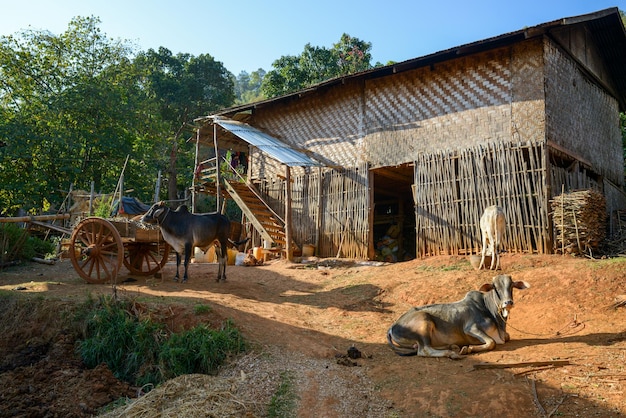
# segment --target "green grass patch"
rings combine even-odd
[[[173,334],[161,347],[159,354],[159,364],[164,378],[168,379],[185,374],[197,373],[210,374],[216,372],[219,365],[223,363],[230,353],[237,353],[245,351],[245,344],[239,332],[230,321],[227,321],[221,330],[213,330],[204,325],[200,325],[179,334]]]
[[[212,309],[210,305],[203,304],[199,304],[194,306],[194,312],[196,315],[200,315],[208,313],[210,313]]]
[[[613,268],[617,268],[621,266],[626,270],[626,257],[613,257],[615,258],[610,258],[595,260],[591,260],[587,263],[591,269],[601,269],[609,267]]]
[[[416,271],[425,272],[458,271],[463,270],[467,268],[469,264],[464,262],[461,262],[450,265],[438,266],[423,265],[416,267]]]
[[[229,355],[245,351],[245,344],[238,330],[228,320],[221,330],[213,330],[204,325],[200,325],[180,333],[169,333],[163,324],[151,320],[149,315],[141,315],[133,301],[116,300],[109,296],[102,296],[96,301],[86,302],[94,304],[91,310],[81,309],[79,316],[85,316],[85,338],[78,343],[78,352],[87,366],[92,368],[104,362],[117,378],[138,386],[157,385],[166,380],[183,374],[198,373],[211,374]]]
[[[298,398],[294,387],[295,375],[294,371],[285,371],[280,374],[280,384],[276,391],[272,397],[268,408],[268,412],[267,416],[270,418],[288,418],[296,416],[296,402]]]

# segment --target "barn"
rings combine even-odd
[[[508,252],[551,253],[555,251],[554,229],[550,203],[556,195],[586,188],[599,191],[605,199],[607,217],[626,206],[620,112],[626,110],[626,33],[617,7],[585,15],[560,19],[410,60],[323,82],[292,94],[222,110],[197,120],[195,192],[212,193],[236,200],[258,246],[262,241],[286,252],[288,258],[306,248],[314,248],[318,256],[395,261],[440,254],[467,255],[481,252],[479,218],[485,207],[496,204],[504,208],[508,220],[504,246]],[[214,169],[216,162],[228,162],[235,173],[222,176]]]

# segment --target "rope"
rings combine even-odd
[[[168,215],[169,215],[170,211],[169,207],[165,207],[166,209],[167,210],[165,215],[161,221],[158,217],[157,219],[156,217],[157,223],[159,226],[164,222]]]
[[[556,335],[562,337],[562,336],[574,334],[581,331],[585,328],[585,324],[577,320],[577,315],[575,314],[573,319],[567,324],[558,330],[554,333],[539,334],[521,330],[509,324],[507,320],[502,314],[503,308],[500,307],[496,300],[495,294],[491,293],[494,302],[498,308],[497,314],[504,322],[508,327],[526,335],[541,336],[541,337],[550,336]],[[579,328],[567,333],[561,332],[568,327],[571,328]]]
[[[506,325],[510,328],[527,335],[540,336],[553,336],[553,335],[561,337],[574,334],[581,331],[585,328],[585,324],[578,321],[576,315],[574,315],[574,318],[567,324],[555,332],[551,333],[539,334],[521,330],[508,324]],[[561,332],[567,328],[573,329],[572,331],[565,333]]]

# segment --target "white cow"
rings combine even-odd
[[[486,208],[480,220],[480,225],[482,236],[482,255],[479,270],[484,267],[485,256],[488,250],[492,257],[490,269],[493,270],[497,270],[500,265],[500,260],[498,252],[498,249],[501,244],[506,226],[506,219],[503,209],[495,205]]]

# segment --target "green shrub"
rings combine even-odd
[[[109,297],[100,297],[100,306],[93,311],[87,322],[87,338],[79,343],[79,352],[86,365],[92,368],[104,362],[117,378],[129,382],[135,382],[142,381],[145,375],[151,370],[150,364],[154,364],[156,359],[160,340],[164,338],[165,333],[162,325],[146,320],[141,320],[131,314],[123,302],[117,302]]]
[[[86,365],[92,368],[104,362],[117,378],[138,386],[150,384],[156,385],[167,379],[184,374],[214,372],[230,353],[237,353],[245,350],[245,344],[238,330],[228,320],[222,330],[217,331],[201,325],[181,333],[168,335],[163,325],[147,319],[141,319],[130,312],[135,312],[132,302],[115,300],[110,297],[101,297],[92,312],[87,315],[85,339],[79,342],[78,349],[81,356]]]
[[[194,312],[196,315],[200,315],[202,314],[211,312],[212,309],[210,305],[200,304],[194,306]]]
[[[54,244],[29,235],[28,231],[13,223],[0,224],[0,262],[19,260],[29,260],[35,257],[43,258],[55,252]]]
[[[200,325],[179,334],[174,334],[164,343],[160,352],[159,363],[166,379],[184,374],[197,373],[211,374],[215,372],[220,364],[225,360],[230,353],[238,353],[245,350],[245,345],[239,332],[229,320],[221,330],[213,330],[204,325]]]

